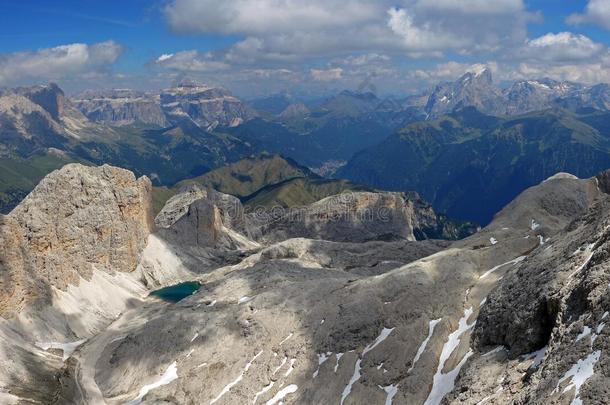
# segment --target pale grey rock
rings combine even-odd
[[[225,89],[212,87],[195,83],[181,83],[176,86],[162,91],[160,95],[161,106],[169,122],[176,123],[186,120],[191,120],[204,129],[211,130],[219,126],[237,126],[256,115],[252,109]]]
[[[197,184],[191,184],[170,199],[155,219],[159,235],[179,246],[192,246],[231,250],[254,248],[258,245],[237,232],[244,228],[243,208],[240,201],[235,197],[218,192],[210,188],[205,188]]]
[[[143,124],[164,127],[168,126],[168,122],[160,105],[159,95],[126,89],[116,89],[105,91],[86,91],[73,98],[72,101],[77,108],[92,121],[119,126],[139,124]]]
[[[346,242],[360,242],[383,239],[390,240],[396,239],[415,240],[413,232],[415,215],[413,203],[404,199],[400,193],[381,193],[355,192],[328,197],[306,207],[284,210],[254,213],[250,218],[249,232],[260,240],[277,242],[282,240],[298,237]]]
[[[142,255],[161,263],[168,275],[183,268],[182,281],[200,281],[201,290],[173,305],[152,299],[133,300],[112,325],[99,331],[78,347],[59,373],[53,353],[44,354],[53,360],[18,384],[0,372],[0,387],[26,399],[27,389],[52,373],[54,397],[69,403],[127,403],[138,398],[147,403],[264,403],[284,393],[283,403],[385,404],[392,395],[394,404],[422,404],[427,400],[474,404],[492,395],[494,403],[543,403],[548,397],[560,404],[572,401],[574,389],[563,392],[567,379],[553,392],[559,380],[578,360],[602,351],[578,395],[585,403],[606,402],[606,332],[601,325],[608,302],[606,261],[608,186],[607,174],[594,179],[554,178],[528,190],[498,214],[487,228],[459,242],[410,241],[416,221],[415,207],[397,193],[355,193],[350,198],[306,207],[304,220],[292,224],[295,231],[359,242],[341,242],[303,238],[270,240],[237,263],[201,269],[201,263],[182,255],[188,244],[197,246],[187,254],[193,258],[218,250],[240,249],[220,242],[217,235],[232,235],[241,226],[223,217],[229,197],[201,188],[186,189],[169,202],[156,221],[161,231],[151,237],[171,248],[165,252],[155,249]],[[339,220],[339,227],[332,228],[335,213],[362,213],[368,208],[388,208],[390,222]],[[518,357],[538,349],[549,329],[544,324],[554,319],[547,358],[533,368],[533,357]],[[21,364],[31,361],[36,350],[26,345],[15,358]],[[47,403],[51,392],[38,390],[32,398]],[[289,234],[288,221],[272,232]],[[391,233],[393,241],[366,240],[384,238]],[[243,225],[248,231],[252,225],[247,216]],[[504,344],[508,350],[488,351]],[[586,326],[592,331],[579,339]],[[176,230],[170,237],[162,232]]]
[[[467,72],[455,82],[444,83],[437,85],[435,89],[429,97],[425,109],[429,116],[435,117],[452,112],[465,107],[476,107],[479,111],[486,112],[498,110],[498,106],[502,104],[501,92],[493,85],[491,71],[486,68],[475,72]]]
[[[30,304],[47,305],[51,298],[51,286],[64,291],[70,285],[78,285],[80,277],[89,278],[94,269],[107,272],[131,272],[136,268],[147,237],[152,229],[151,182],[145,177],[138,179],[129,171],[108,166],[88,167],[77,164],[71,164],[50,174],[7,216],[1,217],[0,234],[0,256],[2,260],[2,294],[0,298],[0,311],[3,316],[14,315]]]

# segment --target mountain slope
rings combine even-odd
[[[606,332],[608,274],[607,233],[610,173],[585,181],[561,174],[523,192],[477,234],[451,244],[431,241],[384,240],[388,232],[410,238],[417,208],[395,193],[354,193],[352,201],[328,199],[309,206],[306,215],[284,230],[297,233],[304,227],[316,239],[296,238],[260,245],[247,238],[248,219],[229,215],[237,199],[195,186],[174,197],[155,221],[158,232],[154,234],[150,209],[150,181],[113,167],[91,168],[71,165],[47,177],[11,215],[0,218],[0,275],[11,282],[1,284],[0,302],[4,320],[0,323],[1,399],[12,402],[121,403],[157,402],[234,404],[282,400],[288,403],[340,403],[476,404],[491,396],[496,404],[531,403],[607,402],[608,336]],[[163,302],[148,294],[153,288],[183,281],[199,286],[176,303]],[[268,229],[276,235],[287,224],[277,223]],[[359,215],[382,208],[386,216]]]
[[[588,177],[610,165],[610,139],[604,133],[587,124],[587,117],[580,117],[561,110],[530,114],[509,119],[501,119],[485,116],[473,109],[464,109],[435,121],[412,124],[372,148],[360,152],[336,174],[341,177],[387,190],[416,190],[438,210],[452,217],[471,220],[480,223],[488,223],[496,212],[525,189],[560,171],[572,173],[580,177]]]
[[[336,180],[316,178],[315,177],[297,177],[263,187],[251,194],[243,197],[242,201],[246,207],[253,209],[260,207],[271,208],[276,207],[291,208],[310,204],[330,196],[348,192],[363,191],[373,191],[370,188],[352,183],[345,180]]]

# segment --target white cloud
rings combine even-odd
[[[499,0],[492,2],[485,0],[405,0],[399,8],[394,0],[256,0],[225,0],[220,3],[215,0],[171,0],[163,11],[171,29],[181,32],[236,34],[245,37],[225,54],[229,63],[295,63],[301,60],[332,56],[345,53],[394,53],[413,57],[432,56],[440,57],[444,52],[452,51],[464,54],[493,51],[514,43],[522,43],[526,38],[526,24],[533,17],[526,10],[522,0]]]
[[[566,64],[554,66],[541,65],[539,64],[522,63],[517,67],[511,70],[507,77],[514,80],[519,79],[525,79],[547,77],[557,80],[564,80],[592,85],[600,83],[610,83],[610,65],[606,62],[601,61],[596,63],[572,64]]]
[[[374,64],[385,64],[391,60],[391,59],[388,55],[376,53],[365,53],[367,54],[355,55],[351,55],[347,57],[340,59],[336,59],[332,62],[335,64],[341,65],[362,66],[366,66]]]
[[[310,73],[313,79],[317,81],[333,81],[342,79],[343,75],[343,68],[331,68],[329,69],[310,69]]]
[[[473,64],[461,63],[453,61],[448,61],[448,62],[437,64],[435,67],[427,69],[417,69],[411,72],[410,76],[415,79],[424,80],[432,84],[436,83],[440,81],[454,80],[461,76],[467,72],[477,72],[484,68],[490,69],[494,75],[499,69],[498,65],[495,61],[491,61],[484,64]]]
[[[413,16],[404,9],[390,8],[388,12],[389,17],[388,26],[395,34],[401,37],[404,45],[409,51],[422,52],[431,52],[449,49],[455,49],[468,45],[464,38],[460,38],[449,33],[438,30],[433,30],[427,23],[420,27],[415,24]]]
[[[215,60],[212,54],[206,53],[200,53],[194,50],[190,50],[188,51],[183,51],[172,54],[162,54],[153,62],[157,65],[168,69],[189,72],[210,72],[228,69],[229,65],[221,61]]]
[[[522,59],[533,59],[554,62],[583,61],[589,61],[599,56],[605,51],[606,47],[600,43],[596,43],[586,36],[569,32],[561,32],[559,33],[549,33],[540,37],[526,41],[525,46],[519,49],[515,56]]]
[[[452,51],[465,55],[497,51],[503,48],[509,48],[524,41],[527,36],[527,23],[536,19],[536,15],[527,11],[522,0],[499,0],[495,1],[479,0],[415,0],[405,7],[399,8],[390,8],[388,25],[395,34],[402,38],[403,45],[413,57],[434,55],[441,56],[443,52]]]
[[[511,13],[521,13],[524,9],[524,5],[522,0],[496,0],[492,1],[486,0],[424,0],[419,2],[420,7],[431,9],[448,13],[453,13],[487,15],[505,15]]]
[[[368,21],[380,10],[374,1],[360,0],[312,0],[308,1],[288,0],[225,0],[221,2],[214,0],[174,0],[164,10],[171,28],[180,32],[212,32],[254,34],[284,33],[299,30],[313,31],[330,28],[338,28]]]
[[[170,59],[175,55],[173,54],[163,54],[159,56],[156,61],[157,63],[161,63]]]
[[[567,19],[567,23],[576,25],[585,23],[589,23],[597,25],[606,29],[610,29],[610,0],[589,0],[585,8],[583,13],[570,15]]]
[[[115,62],[122,52],[122,47],[113,41],[108,41],[90,45],[78,43],[63,45],[51,48],[40,49],[35,51],[25,51],[8,54],[0,55],[0,83],[15,83],[24,80],[33,80],[37,81],[56,80],[78,74],[83,74],[105,68]]]

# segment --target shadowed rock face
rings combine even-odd
[[[246,249],[255,245],[243,236],[237,234],[235,230],[244,230],[243,208],[238,198],[195,184],[189,184],[182,191],[170,199],[155,220],[159,233],[163,238],[183,247],[188,246],[205,247],[221,249]]]
[[[44,108],[52,116],[54,120],[58,120],[63,116],[66,100],[65,95],[61,89],[54,83],[44,86],[35,86],[28,88],[24,88],[18,89],[18,92]]]
[[[488,396],[497,403],[535,404],[552,403],[605,403],[609,400],[606,386],[610,361],[607,355],[609,344],[606,325],[610,303],[608,292],[610,277],[608,261],[610,235],[608,230],[610,199],[606,194],[599,194],[585,213],[549,240],[544,241],[544,248],[532,252],[528,259],[508,272],[503,281],[489,296],[479,316],[473,335],[473,346],[477,353],[461,375],[456,392],[450,397],[455,403],[473,404]],[[602,187],[606,172],[591,181],[591,186],[600,185],[600,191],[605,192]],[[494,349],[494,354],[482,356]]]
[[[0,298],[0,314],[7,316],[18,312],[26,305],[38,300],[40,305],[47,304],[50,297],[45,292],[51,286],[64,291],[69,285],[77,285],[80,277],[90,277],[93,268],[108,272],[130,272],[135,269],[146,243],[146,239],[153,226],[150,200],[151,184],[147,178],[136,179],[132,172],[108,166],[94,168],[71,164],[47,176],[20,205],[2,219],[0,230],[0,253],[4,294]]]
[[[597,175],[596,177],[598,184],[599,189],[603,192],[607,194],[610,194],[610,169],[609,171],[605,171]]]

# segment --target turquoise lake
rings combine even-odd
[[[175,303],[191,295],[198,290],[202,285],[198,282],[185,282],[155,290],[149,294],[166,301]]]

